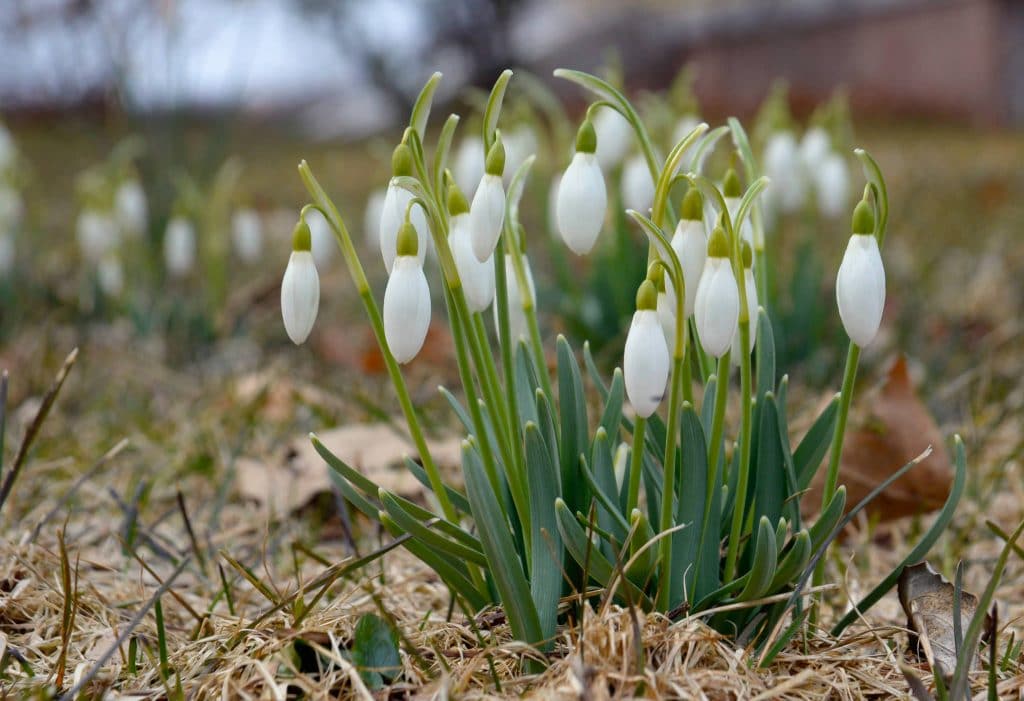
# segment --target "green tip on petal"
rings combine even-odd
[[[293,251],[311,251],[311,233],[309,228],[304,219],[300,217],[293,230],[292,239],[292,247]]]
[[[497,132],[495,140],[486,156],[485,171],[488,175],[502,176],[504,172],[506,153],[501,139],[500,132]]]
[[[575,148],[576,152],[581,153],[595,153],[597,142],[596,132],[590,119],[585,119],[578,129]]]
[[[647,280],[651,281],[655,286],[658,292],[662,292],[666,291],[665,282],[665,272],[663,267],[659,262],[655,261],[649,265],[647,276]]]
[[[739,179],[735,169],[730,167],[726,173],[723,183],[723,196],[729,198],[737,198],[742,196],[742,191]]]
[[[697,187],[691,186],[684,197],[681,206],[683,220],[698,221],[703,219],[703,196]]]
[[[448,183],[447,202],[448,213],[452,217],[461,214],[469,213],[469,205],[464,195],[454,182]]]
[[[636,298],[636,308],[638,311],[645,310],[655,310],[657,307],[657,291],[654,284],[648,278],[639,286]]]
[[[407,218],[400,228],[398,234],[396,248],[396,252],[398,256],[416,256],[418,252],[418,236],[415,228]]]
[[[716,226],[709,239],[707,253],[709,257],[727,258],[729,254],[729,249],[728,240],[724,229],[720,226]]]
[[[875,220],[873,210],[867,201],[862,199],[855,207],[852,218],[852,234],[873,234],[875,227]]]
[[[752,249],[750,245],[746,240],[741,240],[741,258],[744,269],[748,269],[752,268],[753,262]]]
[[[411,176],[413,173],[413,156],[410,148],[403,142],[394,149],[392,157],[392,171],[394,176]]]

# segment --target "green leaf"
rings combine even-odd
[[[714,409],[714,403],[717,385],[717,377],[711,375],[705,385],[701,407],[701,419],[703,430],[706,435],[710,435],[712,428]]]
[[[779,438],[782,452],[786,478],[786,497],[788,509],[788,517],[793,525],[794,531],[799,531],[802,527],[800,508],[800,497],[793,456],[791,452],[787,414],[788,375],[784,375],[779,383],[777,397]]]
[[[464,406],[459,401],[448,389],[442,386],[438,388],[439,391],[449,404],[459,421],[468,434],[475,434],[475,428],[472,420]]]
[[[729,128],[725,126],[721,126],[712,130],[705,135],[693,150],[692,158],[687,171],[699,174],[702,170],[707,155],[712,152],[716,144],[725,134],[729,132]]]
[[[470,514],[471,512],[468,500],[461,492],[449,486],[445,485],[445,490],[452,505],[464,514]],[[425,469],[421,465],[411,458],[406,457],[404,461],[405,465],[419,482],[427,489],[432,491],[432,487]]]
[[[768,392],[760,402],[760,423],[757,438],[757,457],[754,486],[755,500],[755,517],[766,516],[771,523],[777,523],[782,515],[782,511],[787,492],[784,459],[778,428],[778,415],[773,392]]]
[[[559,409],[561,427],[560,436],[560,452],[559,459],[561,474],[562,493],[574,510],[588,510],[590,500],[585,483],[579,470],[579,457],[587,452],[589,431],[586,404],[579,368],[566,339],[560,335],[556,341],[558,373]]]
[[[643,547],[654,538],[654,532],[646,515],[640,509],[634,509],[630,516],[630,534],[628,551],[629,559],[633,564],[627,568],[626,574],[629,579],[639,587],[644,588],[648,585],[658,563],[658,550],[654,545]]]
[[[453,137],[460,118],[455,114],[451,114],[447,119],[442,129],[435,152],[432,167],[433,186],[436,193],[444,193],[444,174]]]
[[[812,553],[812,544],[808,530],[802,530],[795,537],[789,550],[779,563],[772,581],[766,593],[772,594],[785,588],[801,574],[809,561]]]
[[[842,517],[846,502],[846,487],[842,484],[833,496],[829,503],[809,530],[809,532],[814,550],[819,549]]]
[[[488,99],[483,118],[483,134],[484,150],[486,154],[494,141],[494,137],[507,85],[513,74],[511,70],[506,69],[500,74],[493,87]]]
[[[751,148],[748,137],[740,121],[734,117],[729,117],[727,121],[728,126],[732,134],[732,139],[735,146],[744,165],[744,169],[747,181],[753,181],[757,175],[758,171],[756,163],[756,159]]]
[[[351,651],[352,661],[366,684],[372,689],[380,689],[384,682],[391,682],[401,673],[401,661],[396,633],[384,620],[372,614],[364,614],[357,623],[354,633],[354,640]]]
[[[622,409],[624,397],[624,381],[621,369],[616,368],[613,373],[612,384],[605,400],[605,406],[598,427],[603,428],[613,443],[619,437],[619,430],[622,419]]]
[[[777,551],[774,531],[768,519],[762,516],[759,523],[755,547],[754,561],[749,574],[749,578],[744,588],[736,598],[740,601],[756,599],[764,595],[774,579],[777,561]]]
[[[432,104],[433,97],[438,84],[442,77],[441,72],[435,72],[428,80],[421,91],[414,105],[411,115],[409,125],[417,134],[421,141],[425,131]]]
[[[524,431],[528,482],[532,515],[531,520],[532,532],[530,562],[530,585],[531,595],[536,607],[542,636],[545,641],[553,641],[557,620],[557,612],[561,589],[561,579],[564,551],[553,507],[556,499],[560,496],[557,467],[552,456],[552,450],[547,446],[537,425],[532,422],[527,422]]]
[[[538,426],[544,439],[545,444],[551,452],[553,464],[559,465],[559,444],[554,422],[552,405],[547,397],[542,390],[538,389],[535,394],[538,418]],[[560,487],[564,490],[564,487],[559,480]]]
[[[522,564],[517,553],[508,525],[504,518],[496,496],[492,490],[472,438],[462,442],[462,461],[468,497],[474,513],[480,540],[487,558],[494,581],[514,636],[530,644],[540,644],[545,640]]]
[[[699,587],[694,587],[699,575],[707,582],[709,576],[700,574],[702,569],[710,569],[717,580],[718,558],[716,551],[713,562],[706,562],[699,557],[704,550],[701,546],[704,537],[709,537],[717,544],[717,523],[714,531],[710,534],[703,530],[708,481],[707,452],[706,441],[700,420],[691,404],[685,401],[682,406],[680,421],[680,444],[682,463],[682,477],[680,487],[680,498],[677,504],[676,524],[687,526],[672,535],[672,561],[675,565],[669,581],[669,607],[674,608],[683,602],[685,592],[692,604]]]
[[[762,309],[757,311],[758,322],[757,327],[757,338],[755,348],[755,353],[757,377],[757,393],[758,401],[773,389],[775,382],[776,362],[774,336],[771,321],[765,311]]]
[[[606,531],[614,534],[619,543],[623,543],[630,526],[618,507],[618,491],[613,471],[611,451],[606,432],[599,428],[595,437],[592,456],[593,470],[589,467],[586,459],[582,455],[580,461],[580,470],[597,500],[598,525]]]
[[[830,446],[833,435],[836,418],[841,397],[837,394],[822,412],[811,426],[793,454],[794,464],[799,491],[807,489]]]
[[[853,151],[861,162],[865,177],[874,188],[877,197],[876,236],[880,247],[884,241],[887,228],[888,214],[889,207],[887,189],[884,178],[876,161],[863,149],[858,148]]]
[[[453,558],[467,561],[481,567],[487,567],[488,563],[481,549],[474,548],[447,538],[432,529],[406,511],[393,494],[381,488],[379,495],[382,506],[402,531],[411,533],[415,538],[428,546]]]
[[[525,183],[531,168],[537,157],[531,154],[518,167],[511,180],[506,194],[505,207],[505,221],[507,230],[520,220],[518,212],[519,204],[525,188]],[[516,250],[521,250],[520,242],[516,241]]]

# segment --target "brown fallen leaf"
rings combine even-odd
[[[862,396],[856,396],[846,434],[838,482],[847,487],[847,511],[859,502],[890,475],[929,446],[933,448],[932,454],[894,483],[867,507],[867,513],[884,521],[938,509],[945,503],[953,477],[953,468],[944,445],[943,436],[927,408],[916,394],[909,375],[905,358],[900,355],[891,367],[882,386]],[[808,514],[818,513],[827,469],[823,466],[818,469],[802,504]]]
[[[283,450],[267,461],[241,457],[237,462],[237,484],[241,496],[256,502],[273,514],[285,515],[310,503],[318,494],[331,492],[329,469],[306,435],[290,440]],[[415,448],[407,438],[385,423],[371,424],[353,424],[316,434],[322,443],[333,453],[383,488],[408,498],[422,498],[424,488],[404,465],[404,457],[418,457]],[[430,453],[442,469],[458,465],[461,458],[459,437],[427,442]]]
[[[900,603],[907,617],[907,623],[910,639],[910,648],[920,658],[924,659],[947,680],[951,677],[958,661],[954,631],[955,587],[926,561],[906,567],[898,579],[898,594]],[[965,591],[960,591],[961,636],[968,627],[977,610],[978,600],[976,596]],[[978,656],[974,650],[970,670],[977,668]]]

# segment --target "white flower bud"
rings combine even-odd
[[[650,173],[646,160],[642,155],[636,154],[627,160],[623,169],[621,181],[621,193],[624,207],[642,213],[647,213],[652,205],[655,192],[655,185]]]
[[[704,224],[701,220],[691,220],[681,219],[676,228],[671,244],[679,259],[683,272],[685,296],[685,312],[687,319],[693,314],[697,291],[704,268],[707,255],[707,239]]]
[[[469,309],[473,312],[482,312],[491,304],[495,291],[495,279],[493,258],[489,257],[483,262],[479,261],[474,253],[470,219],[471,215],[462,213],[451,217],[449,243]]]
[[[521,340],[529,340],[529,331],[525,312],[523,308],[524,296],[518,282],[512,257],[510,255],[505,257],[505,268],[510,330],[510,336],[517,342]],[[524,253],[522,261],[525,269],[525,276],[529,294],[536,310],[536,291],[528,258]],[[498,305],[494,303],[495,328],[500,329],[498,314]]]
[[[316,266],[325,266],[333,259],[337,246],[328,221],[318,209],[310,208],[304,217],[310,231],[311,241],[311,250]]]
[[[4,229],[0,229],[0,274],[9,274],[14,268],[16,260],[16,247],[13,234],[8,230]]]
[[[836,293],[839,312],[845,329],[853,342],[862,347],[871,342],[879,329],[885,302],[885,273],[876,238],[871,234],[853,234],[850,238],[837,276]]]
[[[259,260],[262,252],[262,224],[259,214],[251,208],[244,208],[235,211],[232,216],[232,239],[235,250],[241,260],[246,263],[253,263]]]
[[[166,228],[164,240],[164,251],[165,265],[172,276],[182,277],[190,273],[195,263],[196,251],[196,237],[193,225],[187,218],[176,216],[171,219]]]
[[[560,180],[556,208],[556,216],[559,230],[563,239],[570,249],[580,255],[586,254],[593,248],[604,221],[607,202],[607,198],[604,179],[596,158],[594,154],[577,152]]]
[[[117,245],[117,225],[109,214],[92,209],[86,209],[79,213],[76,228],[76,238],[83,257],[89,262],[97,263],[111,250]]]
[[[462,140],[455,154],[452,166],[452,173],[458,187],[467,197],[472,198],[479,183],[485,172],[485,157],[483,141],[479,136],[468,136]]]
[[[364,236],[368,245],[372,247],[379,247],[379,227],[382,215],[387,189],[386,187],[381,187],[374,190],[368,197],[364,213]]]
[[[405,220],[407,207],[413,198],[412,193],[398,186],[393,178],[388,186],[382,210],[379,228],[380,249],[385,266],[389,272],[393,269],[396,256],[396,247],[399,228]],[[417,233],[418,243],[416,256],[422,266],[430,241],[429,230],[425,213],[421,206],[415,204],[410,211],[410,220]]]
[[[504,219],[505,199],[502,177],[499,175],[485,174],[482,178],[470,205],[469,222],[473,251],[478,261],[482,262],[489,259],[493,252],[501,232]]]
[[[107,254],[99,263],[97,267],[97,278],[98,284],[103,293],[111,297],[116,297],[122,292],[124,284],[123,268],[119,258],[114,254]]]
[[[596,110],[592,120],[597,139],[597,146],[596,155],[601,168],[605,170],[609,170],[620,164],[628,152],[633,140],[633,130],[628,120],[615,109],[607,106],[601,106]]]
[[[799,147],[793,134],[788,131],[781,131],[771,134],[765,147],[764,160],[764,169],[771,182],[766,193],[767,199],[773,208],[777,207],[781,212],[790,213],[798,210],[803,206],[806,196],[806,181],[801,162]]]
[[[646,418],[656,411],[664,395],[669,374],[670,360],[669,350],[656,311],[649,309],[638,309],[634,314],[625,344],[623,366],[626,394],[638,416]]]
[[[709,255],[697,289],[694,313],[699,338],[705,351],[715,357],[720,357],[728,351],[738,322],[739,312],[739,301],[737,285],[730,262],[728,258]]]
[[[146,194],[139,181],[134,178],[128,178],[120,184],[115,194],[115,210],[117,218],[123,232],[129,235],[139,235],[143,233],[147,225],[148,209]]]
[[[850,179],[846,163],[840,155],[830,152],[820,163],[816,176],[817,201],[819,212],[827,218],[836,219],[846,214],[850,191]]]
[[[281,286],[281,303],[282,315],[286,331],[289,337],[296,345],[300,345],[308,338],[317,316],[320,296],[319,278],[314,257],[310,250],[292,250]]]
[[[814,126],[806,131],[800,144],[800,157],[803,168],[809,177],[813,180],[822,162],[831,150],[831,142],[827,131],[819,126]]]
[[[417,256],[403,255],[396,257],[387,283],[383,304],[383,318],[386,341],[397,362],[404,364],[409,362],[418,354],[425,340],[430,322],[431,313],[430,292],[422,267],[422,262]]]
[[[752,268],[744,268],[744,283],[747,300],[749,317],[749,332],[748,355],[755,347],[759,316],[758,315],[759,303],[754,274]],[[734,364],[739,365],[741,357],[738,324],[731,343],[731,359]]]

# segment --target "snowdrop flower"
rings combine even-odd
[[[114,297],[118,296],[122,292],[124,284],[123,268],[119,259],[116,254],[111,253],[103,257],[97,267],[97,281],[100,288],[107,296]]]
[[[528,157],[537,153],[538,149],[538,141],[534,131],[526,122],[513,127],[504,139],[504,144],[506,160],[504,174],[506,183],[510,182],[516,171]]]
[[[452,173],[456,183],[467,196],[472,197],[478,184],[485,173],[485,155],[483,141],[479,136],[468,136],[462,140],[453,160]]]
[[[828,133],[823,127],[813,126],[806,131],[800,145],[800,160],[805,171],[811,178],[815,176],[822,162],[831,150],[831,143]]]
[[[626,161],[623,169],[621,181],[621,190],[623,205],[627,208],[643,213],[648,212],[653,202],[655,191],[655,185],[649,170],[646,159],[641,154],[635,154]]]
[[[235,250],[241,260],[246,263],[254,263],[260,258],[262,251],[262,224],[259,214],[251,208],[242,208],[235,211],[232,216],[232,237]]]
[[[685,299],[685,314],[687,319],[693,314],[697,291],[707,256],[707,237],[703,217],[703,197],[698,189],[691,187],[683,199],[681,217],[672,239],[671,244],[679,259],[683,272]]]
[[[146,227],[148,215],[148,208],[146,194],[137,178],[131,177],[121,182],[115,194],[114,208],[122,231],[129,235],[139,235],[143,233]]]
[[[559,230],[563,239],[570,249],[581,256],[587,253],[593,248],[604,221],[607,198],[604,179],[595,154],[596,138],[595,127],[586,119],[578,130],[576,141],[576,152],[560,181],[556,206],[556,216]]]
[[[653,283],[657,292],[656,312],[670,355],[674,352],[676,325],[676,302],[674,290],[671,280],[666,274],[662,265],[656,262],[649,265],[647,279]]]
[[[0,228],[6,227],[13,228],[20,223],[23,212],[23,204],[21,196],[16,190],[11,187],[0,184]]]
[[[402,364],[408,363],[418,354],[425,340],[431,318],[430,292],[418,252],[418,234],[413,224],[407,220],[402,225],[396,239],[396,255],[386,288],[383,304],[383,321],[387,343],[396,361]]]
[[[167,225],[164,238],[164,251],[165,265],[173,277],[182,277],[190,273],[195,263],[196,251],[196,237],[193,225],[188,219],[180,215],[175,215]]]
[[[529,341],[529,331],[524,306],[527,300],[519,284],[512,256],[505,256],[505,272],[507,291],[510,331],[510,336],[516,341]],[[530,304],[536,309],[536,290],[527,254],[523,253],[522,258]],[[500,328],[498,313],[498,305],[493,305],[495,320],[495,328]]]
[[[381,187],[374,190],[368,197],[364,214],[364,234],[367,244],[373,247],[379,247],[379,225],[383,211],[384,204],[386,197],[387,187]]]
[[[304,220],[310,231],[311,239],[311,252],[317,266],[325,266],[332,260],[336,250],[337,244],[333,236],[330,225],[320,210],[310,208],[304,216]]]
[[[473,312],[482,312],[491,304],[495,291],[495,277],[492,257],[488,257],[483,262],[479,261],[474,253],[469,208],[464,197],[456,184],[450,183],[448,195],[448,206],[450,218],[449,243],[469,309]]]
[[[413,198],[413,194],[398,185],[394,177],[388,184],[379,225],[379,240],[381,253],[386,269],[391,272],[395,259],[398,234],[407,216],[406,212]],[[412,206],[408,216],[418,236],[416,251],[420,264],[424,262],[429,240],[429,231],[425,213],[419,204]],[[392,157],[393,176],[411,176],[413,172],[413,160],[411,151],[407,145],[403,143],[397,146]]]
[[[806,180],[802,169],[800,152],[796,139],[789,130],[774,132],[769,138],[765,148],[764,159],[765,174],[771,179],[768,191],[768,201],[784,213],[791,213],[798,210],[802,207],[806,197]]]
[[[76,239],[83,256],[88,262],[97,263],[117,244],[117,228],[116,224],[110,215],[88,207],[80,212],[76,226]]]
[[[819,211],[828,218],[835,219],[842,215],[847,209],[850,186],[849,175],[845,160],[838,154],[830,152],[821,162],[816,173],[817,202]]]
[[[738,176],[732,167],[727,172],[723,184],[723,193],[730,219],[735,228],[736,218],[742,198],[742,191]],[[753,228],[749,212],[740,228],[741,238],[749,244],[753,245]]]
[[[622,162],[629,150],[633,139],[633,129],[628,120],[614,108],[607,106],[600,106],[593,114],[593,129],[595,130],[597,143],[596,154],[600,167],[606,171],[612,169]]]
[[[502,175],[505,165],[505,152],[499,135],[492,146],[486,160],[485,172],[475,192],[469,212],[469,225],[472,237],[472,249],[478,261],[483,262],[490,258],[500,236],[504,219],[505,197]]]
[[[638,289],[636,309],[625,344],[623,366],[626,394],[638,416],[646,418],[656,411],[663,397],[668,379],[670,362],[669,352],[656,310],[657,294],[654,284],[649,280],[645,280]]]
[[[729,350],[739,317],[739,295],[736,281],[728,254],[728,243],[725,233],[720,227],[716,227],[709,240],[705,266],[697,289],[694,313],[698,336],[705,351],[718,359]]]
[[[296,345],[300,345],[308,338],[318,313],[320,293],[319,278],[312,249],[312,237],[311,230],[304,218],[300,218],[293,231],[292,252],[281,283],[281,302],[282,316],[287,334]]]
[[[559,231],[557,219],[557,208],[558,196],[562,175],[559,173],[555,173],[552,178],[549,188],[548,195],[547,222],[549,231],[553,236]]]
[[[868,203],[862,200],[854,210],[851,236],[837,275],[836,294],[840,316],[845,329],[853,342],[862,347],[871,342],[879,329],[885,302],[885,272],[874,230],[874,215]]]
[[[755,346],[759,314],[758,316],[759,303],[754,275],[752,268],[753,259],[751,246],[744,241],[742,248],[742,260],[744,272],[744,285],[748,308],[749,318],[749,340],[747,353],[752,352]],[[739,330],[737,325],[731,344],[731,359],[738,366],[741,358]]]
[[[0,229],[0,274],[9,274],[14,268],[16,260],[16,247],[14,237],[11,231],[4,229]]]

